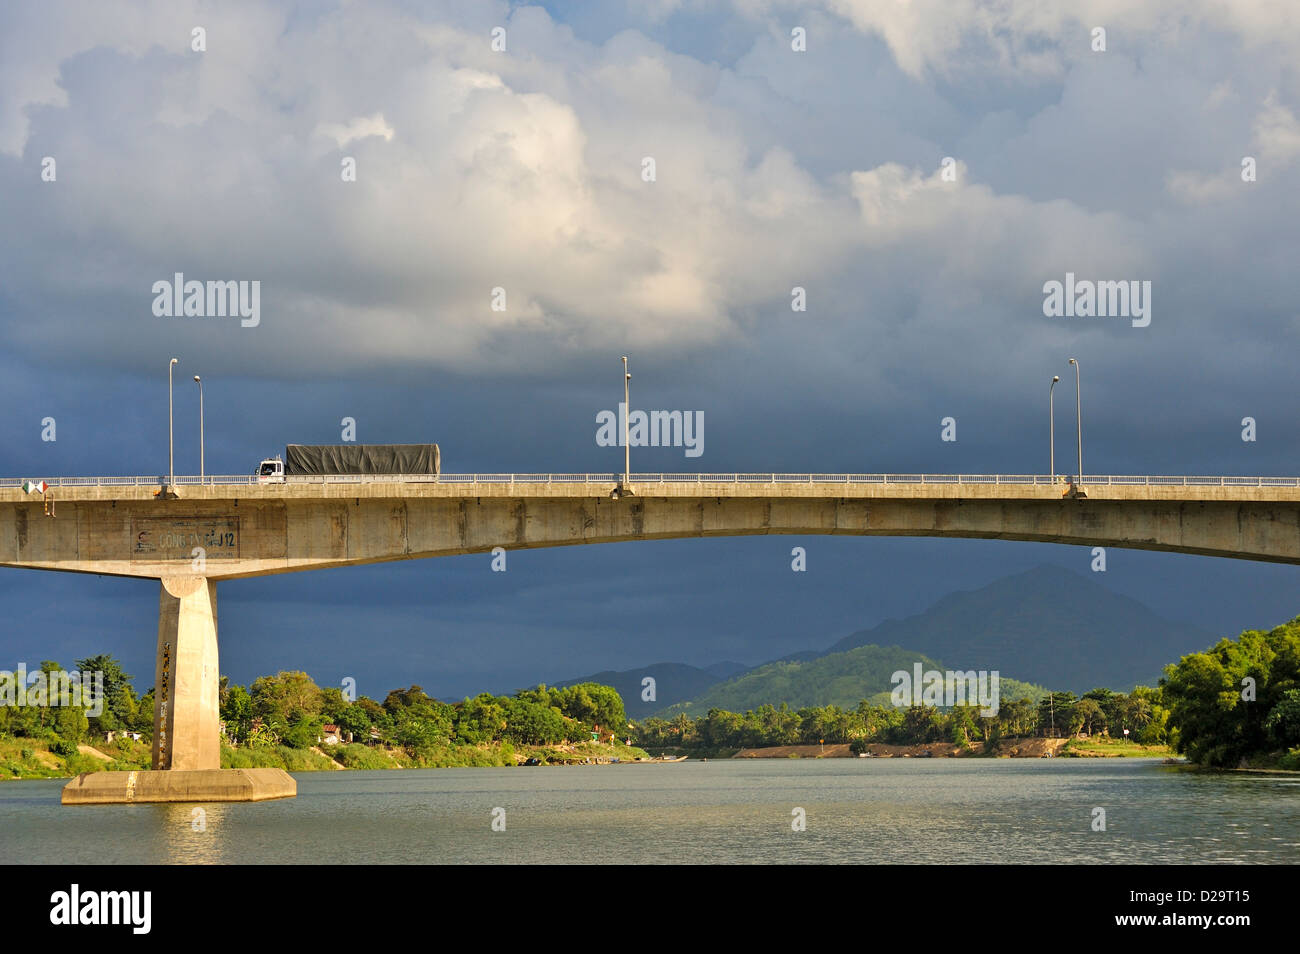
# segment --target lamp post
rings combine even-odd
[[[200,475],[202,484],[205,473],[204,444],[204,412],[203,391],[201,379],[200,375],[194,375],[193,379],[199,387],[200,401],[200,442],[201,460]]]
[[[1053,376],[1049,389],[1049,412],[1050,426],[1049,430],[1050,454],[1050,469],[1053,485],[1055,482],[1054,449],[1054,398],[1053,393],[1055,383],[1059,382],[1059,376]]]
[[[168,371],[169,383],[169,492],[174,486],[174,441],[173,418],[173,380],[172,369],[178,363],[178,359],[174,357],[170,359]]]
[[[630,388],[630,375],[627,371],[628,356],[623,356],[625,394],[624,405],[624,432],[623,439],[625,450],[625,468],[623,484],[624,488],[630,488],[630,449],[629,436],[630,402],[629,394]]]
[[[1080,373],[1079,364],[1075,358],[1071,357],[1068,362],[1075,367],[1076,373],[1076,420],[1078,448],[1078,472],[1076,480],[1078,484],[1082,484],[1082,470],[1081,428],[1080,385]]]

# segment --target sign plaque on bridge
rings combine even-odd
[[[132,521],[132,559],[155,560],[190,560],[196,547],[202,548],[206,559],[237,559],[239,555],[239,517],[201,518],[172,518],[134,517]]]

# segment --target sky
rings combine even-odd
[[[0,7],[0,476],[153,475],[167,472],[167,361],[174,355],[177,472],[198,472],[198,394],[191,375],[204,377],[207,473],[244,474],[288,443],[336,443],[349,416],[361,442],[439,442],[446,472],[616,472],[623,451],[597,443],[596,414],[617,407],[628,354],[633,408],[702,412],[705,452],[633,447],[633,471],[1046,473],[1049,381],[1057,374],[1057,469],[1074,461],[1074,368],[1079,359],[1085,473],[1295,475],[1300,432],[1294,371],[1300,303],[1300,12],[1290,0],[1153,2],[1000,0],[479,3],[17,2]],[[666,661],[761,663],[927,607],[941,597],[1047,562],[1089,574],[1089,549],[992,541],[754,537],[577,547],[512,553],[505,574],[480,555],[223,582],[219,587],[222,670],[239,683],[278,669],[305,669],[327,686],[349,676],[370,696],[413,682],[444,698]],[[8,569],[0,573],[0,668],[111,652],[150,685],[158,583]],[[1101,583],[1167,616],[1227,635],[1300,615],[1296,567],[1112,550]],[[154,284],[185,279],[260,282],[259,319],[156,315]],[[1149,288],[1149,319],[1045,315],[1046,283],[1131,280]],[[807,547],[808,572],[790,571],[790,547]]]

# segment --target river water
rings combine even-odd
[[[824,759],[728,761],[500,769],[481,768],[299,774],[297,798],[263,803],[192,805],[63,806],[58,802],[63,780],[0,782],[0,862],[75,864],[238,863],[744,863],[854,862],[861,863],[1295,863],[1300,860],[1300,779],[1294,777],[1196,773],[1148,760]],[[494,809],[504,809],[505,831],[493,831]],[[803,810],[807,829],[794,831],[798,808]],[[1094,809],[1104,809],[1105,831],[1093,830],[1101,817]]]

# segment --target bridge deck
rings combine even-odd
[[[783,497],[911,499],[1057,499],[1068,489],[1067,477],[1043,475],[740,473],[652,473],[631,475],[632,486],[640,497]],[[251,475],[176,476],[174,488],[183,500],[278,499],[529,497],[605,497],[620,480],[621,474],[444,474],[438,475],[289,477],[284,484],[261,484]],[[1222,476],[1087,475],[1081,483],[1090,499],[1241,502],[1300,501],[1300,477]],[[167,482],[166,476],[44,477],[57,501],[145,500],[154,498]],[[0,503],[38,499],[21,490],[22,478],[0,478]]]

